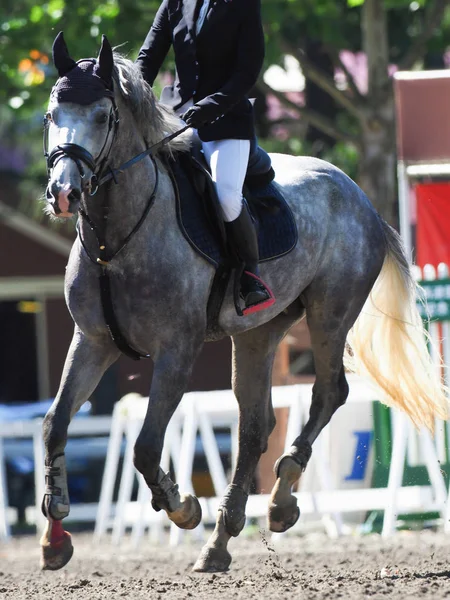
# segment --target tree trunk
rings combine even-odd
[[[395,113],[394,109],[393,98],[389,98],[385,103],[376,110],[367,110],[367,117],[361,124],[361,135],[362,147],[359,168],[358,183],[367,195],[379,213],[388,223],[397,228],[398,224],[397,182],[396,175]]]
[[[387,35],[387,20],[383,0],[365,0],[362,11],[362,45],[367,57],[368,69],[368,90],[365,105],[363,109],[364,117],[361,121],[361,136],[362,146],[359,183],[381,215],[392,225],[398,227],[397,208],[397,192],[395,162],[395,115],[392,82],[389,76],[389,51]]]
[[[305,108],[314,110],[330,119],[331,121],[335,121],[338,111],[335,100],[324,90],[310,79],[306,77],[305,88]],[[326,50],[321,42],[307,38],[304,43],[305,49],[305,53],[309,61],[324,73],[326,73],[330,78],[334,78],[334,64]],[[314,156],[320,157],[323,153],[323,151],[334,146],[336,142],[335,138],[329,135],[313,125],[309,123],[306,133],[306,140],[312,144],[312,149]]]

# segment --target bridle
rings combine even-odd
[[[82,191],[87,191],[90,196],[94,196],[100,187],[112,179],[117,185],[119,175],[146,157],[150,157],[155,168],[155,181],[152,193],[140,218],[132,230],[112,253],[106,246],[105,233],[109,210],[106,196],[102,205],[102,227],[98,228],[83,208],[79,207],[79,214],[88,224],[97,239],[99,257],[94,257],[88,249],[82,236],[80,227],[77,222],[77,231],[80,242],[90,261],[100,268],[99,282],[101,302],[106,325],[114,342],[121,352],[133,359],[148,358],[149,354],[143,354],[131,347],[122,333],[118,324],[112,300],[108,269],[109,264],[127,245],[143,224],[154,201],[157,193],[159,178],[159,173],[154,156],[157,150],[188,129],[189,125],[184,127],[154,144],[116,168],[112,168],[108,163],[118,129],[120,119],[117,107],[113,97],[109,96],[112,102],[112,108],[110,112],[108,132],[99,155],[95,158],[84,148],[76,144],[71,143],[59,144],[48,153],[48,133],[50,122],[48,113],[44,118],[44,153],[47,163],[48,178],[50,178],[51,171],[58,161],[65,157],[69,158],[75,162],[81,178],[85,178],[85,165],[90,169],[92,175]],[[107,148],[108,139],[112,140]]]
[[[93,174],[85,189],[87,189],[90,196],[94,196],[100,187],[112,179],[117,184],[117,176],[143,159],[154,154],[162,147],[187,130],[189,126],[185,126],[154,144],[116,168],[112,168],[108,163],[109,158],[118,129],[120,120],[118,108],[113,97],[111,97],[112,107],[110,114],[108,131],[102,149],[96,159],[86,149],[76,144],[71,143],[59,144],[48,153],[48,132],[51,121],[48,112],[44,117],[44,132],[43,139],[44,153],[47,163],[47,174],[50,179],[51,170],[61,158],[68,157],[74,161],[78,169],[81,178],[84,179],[85,175],[83,164],[87,166]],[[112,137],[106,154],[102,157],[111,133]]]
[[[92,173],[90,180],[85,185],[83,191],[87,191],[90,196],[94,196],[98,190],[99,186],[105,182],[101,177],[102,172],[105,170],[118,130],[120,120],[118,108],[112,95],[109,96],[112,103],[112,107],[109,115],[108,126],[108,130],[102,147],[96,159],[83,147],[73,143],[66,143],[57,145],[49,153],[48,148],[49,129],[51,122],[51,118],[48,112],[44,117],[44,129],[43,140],[44,154],[47,164],[47,173],[49,179],[51,171],[60,159],[65,158],[69,158],[75,162],[82,181],[85,177],[85,172],[84,165],[88,167]],[[108,147],[108,140],[111,140]]]

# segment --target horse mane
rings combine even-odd
[[[134,116],[140,128],[147,143],[151,145],[180,129],[184,124],[178,116],[173,112],[172,108],[159,103],[156,99],[151,87],[144,79],[138,65],[117,52],[114,52],[114,79],[122,97]],[[171,155],[180,151],[188,151],[190,147],[191,131],[186,134],[182,134],[163,146],[159,152]]]

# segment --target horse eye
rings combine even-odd
[[[100,113],[96,118],[96,122],[99,124],[105,124],[108,120],[108,114],[106,113]]]
[[[44,116],[44,120],[49,123],[53,121],[52,116],[50,112],[47,112]]]

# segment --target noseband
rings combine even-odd
[[[44,117],[44,136],[43,140],[44,150],[44,155],[46,159],[48,177],[49,179],[51,171],[60,159],[65,158],[69,158],[75,162],[80,175],[81,179],[85,179],[85,171],[83,165],[87,166],[93,174],[86,187],[90,196],[94,196],[103,181],[99,181],[102,171],[104,170],[111,152],[118,129],[120,119],[117,106],[113,98],[111,96],[112,107],[109,118],[109,125],[107,134],[101,150],[97,158],[94,158],[91,153],[81,146],[73,143],[66,143],[55,146],[49,154],[48,149],[48,133],[51,120],[47,113]],[[112,137],[111,142],[105,156],[102,156],[109,139],[112,131]]]

